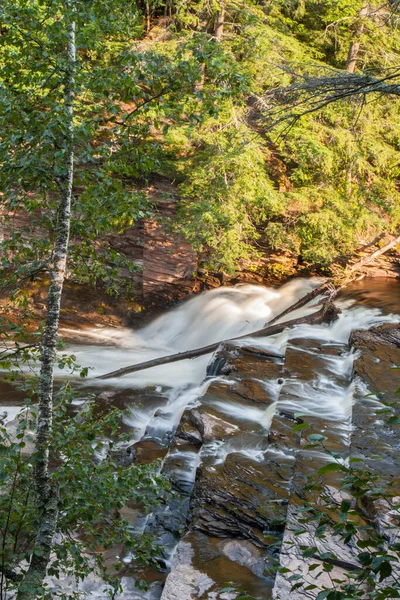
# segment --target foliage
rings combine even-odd
[[[396,69],[399,49],[398,11],[372,0],[365,15],[362,0],[298,0],[270,2],[182,2],[101,0],[64,2],[60,0],[4,0],[0,8],[0,200],[1,204],[0,279],[10,299],[0,323],[0,332],[8,347],[0,359],[11,381],[21,377],[20,366],[37,360],[41,328],[31,331],[28,296],[19,289],[30,277],[47,272],[53,257],[59,195],[67,176],[68,137],[64,93],[68,65],[66,51],[66,22],[76,21],[78,53],[74,105],[75,173],[68,273],[79,282],[103,283],[112,294],[130,288],[130,273],[122,283],[122,273],[136,268],[107,244],[107,233],[122,231],[155,212],[146,192],[147,179],[155,173],[166,175],[177,184],[181,200],[173,229],[181,231],[210,266],[231,272],[256,253],[254,241],[265,235],[274,250],[296,253],[303,260],[326,266],[338,256],[351,253],[358,244],[384,230],[395,231],[400,225],[399,160],[398,105],[388,98],[343,101],[295,122],[291,127],[281,123],[271,132],[266,126],[269,107],[264,98],[267,91],[292,82],[296,74],[306,74],[309,68],[344,69],[350,45],[357,38],[361,48],[356,67],[376,73]],[[60,493],[61,516],[50,574],[56,577],[61,570],[82,579],[95,563],[104,571],[98,549],[121,540],[144,558],[152,556],[151,546],[132,541],[125,522],[109,512],[111,506],[118,510],[129,497],[150,504],[166,489],[154,466],[121,468],[110,459],[94,461],[94,445],[117,436],[117,415],[112,413],[96,421],[91,404],[80,420],[70,418],[72,391],[66,386],[58,392],[52,441],[53,479]],[[31,492],[34,457],[21,457],[35,408],[29,404],[15,440],[2,428],[3,467],[0,522],[5,542],[2,552],[2,595],[4,591],[4,570],[24,569],[39,516]],[[376,532],[370,534],[375,546],[362,549],[360,576],[387,579],[391,560]],[[354,498],[374,482],[373,475],[347,466],[345,484]],[[352,504],[332,527],[339,536],[353,534],[355,509]],[[60,366],[76,369],[73,358],[60,355]],[[24,318],[17,323],[11,312],[17,303]],[[36,382],[31,379],[29,396],[34,397]]]
[[[211,261],[216,268],[223,267],[229,271],[234,271],[239,259],[248,257],[254,249],[248,246],[248,239],[257,237],[256,223],[278,213],[278,201],[264,167],[265,156],[261,148],[249,138],[246,128],[238,126],[231,127],[227,126],[223,132],[218,121],[214,120],[213,127],[209,122],[204,124],[204,133],[199,132],[196,138],[196,146],[201,139],[202,149],[194,148],[187,156],[181,168],[184,174],[189,174],[184,183],[180,185],[182,200],[179,213],[180,221],[180,229],[199,251],[208,248],[212,248]]]
[[[75,594],[58,586],[57,580],[69,577],[78,582],[94,572],[101,574],[110,597],[120,588],[118,573],[123,564],[117,561],[111,573],[103,557],[104,550],[123,545],[124,552],[132,552],[138,562],[150,563],[156,555],[156,547],[148,536],[134,534],[129,524],[119,512],[128,500],[135,503],[145,511],[156,505],[168,491],[166,481],[158,474],[159,464],[122,466],[117,459],[118,453],[114,451],[124,440],[119,433],[121,414],[118,410],[99,415],[92,400],[87,398],[76,417],[72,415],[73,403],[78,399],[68,383],[56,394],[55,427],[51,442],[52,481],[58,490],[60,512],[53,550],[53,557],[48,569],[49,580],[37,594],[38,598],[71,597]],[[0,432],[2,465],[0,475],[0,529],[2,541],[1,555],[1,598],[13,590],[27,566],[37,526],[38,514],[32,479],[35,457],[30,450],[34,434],[36,410],[28,392],[25,409],[21,410],[15,435],[2,425]]]
[[[339,462],[331,462],[317,472],[321,479],[335,471],[342,473],[340,490],[342,500],[335,499],[330,490],[323,481],[306,486],[305,492],[319,500],[305,503],[298,521],[300,527],[310,524],[315,531],[314,543],[331,536],[354,548],[354,563],[347,568],[345,564],[343,575],[336,576],[331,587],[319,586],[317,578],[314,585],[305,587],[302,582],[294,583],[294,587],[306,590],[321,589],[317,596],[318,600],[344,600],[348,598],[364,598],[367,589],[369,599],[382,600],[399,597],[400,590],[393,566],[398,563],[400,546],[397,542],[389,542],[399,525],[399,506],[390,485],[383,485],[381,474],[372,472],[365,467],[352,464],[348,467]],[[312,546],[300,546],[305,558],[312,557],[320,559],[316,563],[312,562],[307,568],[310,574],[318,567],[322,567],[322,572],[331,573],[335,564],[340,558],[330,551],[320,554],[316,545]],[[390,515],[389,523],[379,529],[375,520],[378,511]]]
[[[76,168],[70,270],[79,281],[102,282],[115,293],[122,272],[130,263],[97,240],[111,230],[122,231],[154,209],[136,183],[156,172],[176,179],[182,199],[176,226],[213,267],[231,271],[255,252],[254,240],[261,235],[269,237],[271,224],[281,224],[282,236],[270,238],[277,250],[296,252],[308,261],[326,265],[339,255],[351,253],[362,239],[369,239],[383,230],[395,230],[399,225],[398,158],[398,105],[389,98],[373,98],[368,102],[342,101],[287,128],[284,124],[270,133],[263,128],[268,109],[263,103],[263,94],[271,88],[292,82],[291,68],[300,73],[312,66],[343,69],[349,46],[361,21],[364,26],[357,68],[377,71],[395,66],[400,42],[397,9],[382,8],[380,2],[368,2],[368,14],[360,17],[364,3],[300,1],[276,2],[264,8],[254,0],[241,7],[233,2],[148,3],[147,17],[134,2],[121,9],[117,0],[107,4],[106,18],[102,1],[92,3],[76,2],[78,17],[78,95],[75,102]],[[31,2],[22,0],[2,3],[3,32],[1,37],[0,92],[2,140],[0,146],[0,185],[7,239],[1,243],[4,277],[22,267],[34,269],[48,260],[54,227],[55,198],[62,173],[63,139],[62,85],[65,62],[61,1]],[[24,209],[30,217],[30,226],[13,230],[13,218]],[[216,41],[214,29],[221,10],[225,11],[222,40]],[[152,36],[145,36],[149,14]]]
[[[271,237],[271,245],[284,251],[296,251],[306,261],[326,266],[338,256],[350,254],[363,239],[370,239],[383,230],[394,231],[399,225],[398,162],[396,158],[399,146],[396,128],[390,125],[398,120],[398,105],[391,99],[377,98],[360,102],[352,100],[334,104],[320,113],[306,117],[289,128],[285,124],[269,132],[263,129],[269,108],[262,103],[265,90],[291,82],[291,69],[301,72],[311,66],[343,68],[363,3],[333,2],[322,3],[311,1],[274,3],[263,11],[256,2],[249,2],[241,12],[234,3],[224,3],[226,24],[219,51],[229,57],[231,68],[243,81],[242,87],[234,90],[235,94],[222,103],[216,120],[204,116],[196,127],[177,123],[166,137],[169,163],[174,166],[173,174],[181,183],[182,200],[179,222],[181,230],[198,250],[212,249],[206,258],[215,267],[231,270],[256,250],[251,241],[264,234],[270,240],[271,229],[280,227],[281,235]],[[387,68],[395,63],[400,39],[393,14],[380,13],[380,2],[369,3],[371,15],[366,17],[359,68]],[[215,17],[206,13],[203,4],[188,6],[191,16],[197,9],[211,32]],[[215,85],[208,77],[208,64],[205,62],[203,86],[208,91]],[[174,20],[182,27],[181,9]],[[232,161],[236,151],[240,160]],[[205,111],[201,106],[199,120]]]

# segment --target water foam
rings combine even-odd
[[[320,283],[319,278],[310,280],[296,279],[277,290],[253,285],[240,285],[229,288],[218,288],[195,297],[163,315],[142,329],[136,332],[126,329],[117,330],[94,328],[85,331],[84,336],[102,345],[71,345],[70,349],[76,356],[80,365],[94,367],[90,372],[90,383],[96,383],[96,376],[119,368],[175,353],[196,348],[256,331],[262,328],[266,323]],[[203,378],[209,355],[198,358],[161,366],[107,381],[113,385],[140,388],[149,385],[158,385],[173,387],[199,384]],[[256,345],[270,347],[272,342],[278,351],[284,348],[288,334],[285,332],[274,339],[269,338],[265,341],[259,338],[250,341]],[[76,332],[80,337],[83,332]]]

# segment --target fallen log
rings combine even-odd
[[[310,301],[316,297],[322,294],[326,291],[330,291],[330,297],[331,299],[336,292],[334,286],[328,278],[319,286],[298,300],[297,302],[290,306],[268,322],[267,324],[271,325],[282,318],[284,316],[306,305]]]
[[[309,315],[288,321],[279,324],[269,325],[259,330],[252,332],[227,340],[223,340],[204,347],[154,359],[119,369],[114,371],[97,377],[102,380],[120,376],[158,366],[187,359],[195,358],[216,351],[224,341],[234,341],[243,339],[249,337],[266,337],[278,334],[285,329],[304,324],[318,324],[324,322],[330,322],[336,319],[339,311],[329,297],[323,304],[319,311]],[[277,358],[279,355],[270,352],[271,357]]]
[[[400,244],[400,236],[398,236],[381,248],[370,254],[364,257],[349,267],[348,270],[351,273],[358,270],[362,267],[372,262],[377,258],[391,249]]]

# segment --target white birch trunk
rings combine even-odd
[[[36,457],[35,474],[36,495],[39,514],[39,522],[34,551],[29,568],[19,587],[17,600],[30,600],[36,597],[36,590],[41,586],[46,575],[51,554],[53,538],[57,524],[58,514],[58,494],[52,483],[49,472],[49,445],[52,428],[52,415],[54,368],[62,291],[65,277],[69,238],[74,161],[74,141],[73,110],[76,56],[75,33],[75,24],[69,17],[68,28],[67,65],[64,92],[64,102],[67,124],[67,133],[65,137],[67,162],[65,176],[63,177],[57,216],[55,250],[48,293],[46,322],[41,347],[41,366],[39,384],[39,401],[35,453]],[[66,3],[68,13],[71,6],[71,0]]]

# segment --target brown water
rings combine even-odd
[[[400,279],[386,278],[377,278],[373,279],[365,279],[350,284],[339,294],[339,298],[352,299],[359,305],[372,308],[378,308],[385,314],[392,313],[400,313]]]

